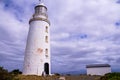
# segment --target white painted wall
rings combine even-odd
[[[87,75],[90,75],[88,74],[93,75],[103,75],[107,73],[111,73],[111,68],[109,67],[97,67],[99,68],[95,67],[97,68],[87,68]]]
[[[39,20],[35,21],[32,21],[30,24],[29,32],[28,35],[26,48],[25,52],[24,65],[23,74],[26,75],[42,75],[42,73],[44,70],[44,63],[47,63],[45,62],[49,63],[49,70],[51,70],[50,55],[50,35],[49,24],[47,22]],[[48,58],[45,57],[45,51],[46,47],[48,50]],[[45,36],[48,36],[48,43],[45,42]],[[46,26],[48,26],[48,33],[46,33]],[[38,51],[38,49],[42,49],[44,51],[39,52],[41,51]],[[49,71],[50,73],[52,72],[50,71]]]

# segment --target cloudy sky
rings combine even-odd
[[[86,63],[87,64],[107,63],[111,65],[113,71],[120,71],[120,1],[118,0],[45,0],[44,2],[45,4],[48,8],[48,13],[51,24],[50,28],[51,30],[51,51],[52,59],[51,57],[52,67],[52,72],[61,72],[61,73],[73,71],[80,71],[85,70]],[[23,66],[24,53],[29,26],[28,22],[34,12],[34,7],[37,3],[38,5],[38,0],[0,0],[0,66],[2,66],[9,70],[18,69],[22,70]]]

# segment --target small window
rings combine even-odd
[[[46,55],[44,56],[47,58],[50,56]]]
[[[48,54],[48,49],[45,49],[45,54]]]
[[[45,42],[48,43],[48,36],[45,36]]]
[[[46,26],[45,32],[48,33],[48,26]]]
[[[45,49],[45,57],[48,58],[48,49]]]

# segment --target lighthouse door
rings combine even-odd
[[[44,70],[47,75],[49,75],[49,65],[50,64],[46,63],[44,65]]]

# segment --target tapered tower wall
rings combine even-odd
[[[35,14],[34,14],[32,19],[30,19],[29,24],[30,25],[29,30],[27,41],[26,47],[25,51],[24,64],[23,74],[26,75],[42,75],[43,73],[50,74],[51,72],[50,53],[50,32],[49,25],[50,25],[47,14],[47,10],[46,6],[42,5],[44,4],[40,4],[36,6],[35,9]]]

